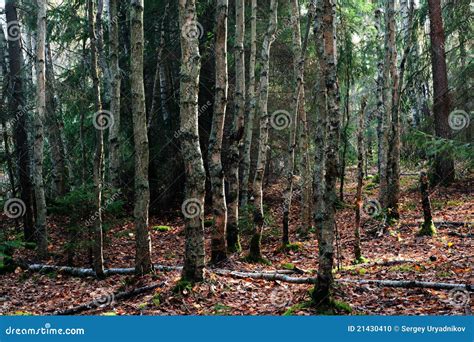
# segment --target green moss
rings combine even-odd
[[[192,291],[193,284],[192,283],[192,282],[186,280],[180,279],[174,287],[173,286],[172,292],[177,293],[181,293],[186,290],[187,291]]]
[[[228,315],[230,314],[232,309],[231,307],[220,303],[216,303],[213,307],[214,313],[216,315]]]
[[[350,305],[346,302],[342,301],[335,300],[334,299],[333,304],[337,310],[343,311],[347,313],[351,313],[352,311],[352,309]]]
[[[283,265],[282,263],[282,268],[285,269],[289,270],[293,270],[295,269],[295,265],[291,263],[284,263]]]
[[[285,245],[280,248],[281,251],[293,251],[295,252],[300,250],[302,245],[302,244],[297,242],[295,243],[290,243]]]
[[[155,294],[152,298],[152,303],[155,305],[153,306],[159,307],[161,302],[161,296],[158,292],[158,294]]]
[[[358,265],[356,264],[361,264],[368,263],[369,261],[369,259],[368,259],[363,256],[362,256],[359,258],[354,260],[353,263],[353,264]]]
[[[13,316],[32,316],[33,314],[29,312],[25,311],[16,311],[11,314]]]
[[[429,222],[425,222],[420,225],[420,229],[418,233],[418,236],[436,236],[437,234],[437,230],[433,222],[427,221]]]
[[[171,227],[170,226],[156,225],[158,226],[153,226],[152,229],[156,231],[165,232],[169,231],[170,229],[171,231]]]
[[[266,265],[271,265],[272,263],[267,259],[263,257],[255,257],[250,254],[243,258],[243,261],[250,263],[256,263]]]
[[[289,316],[293,315],[297,312],[304,309],[308,308],[311,306],[311,302],[310,301],[306,301],[304,302],[295,304],[290,307],[284,312],[283,316]]]
[[[148,303],[140,303],[137,308],[142,311],[143,310],[144,310],[148,307]]]
[[[117,313],[113,311],[108,312],[102,313],[102,316],[117,316]]]

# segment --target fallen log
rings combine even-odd
[[[32,264],[30,265],[26,265],[26,268],[30,271],[47,273],[52,272],[56,272],[70,275],[80,277],[95,277],[96,275],[94,271],[90,268],[82,268],[66,266],[61,266],[41,264]],[[125,275],[128,274],[135,274],[135,268],[110,268],[103,271],[106,276],[117,274]],[[169,271],[180,270],[183,268],[180,266],[154,265],[154,270],[165,271]]]
[[[317,278],[307,278],[293,277],[283,274],[276,272],[246,272],[234,271],[222,269],[214,269],[210,271],[216,274],[224,276],[228,276],[238,278],[245,278],[260,279],[274,281],[281,281],[290,283],[301,284],[314,284]]]
[[[378,285],[383,287],[406,288],[427,288],[439,290],[445,290],[458,289],[470,291],[474,291],[474,284],[463,284],[443,283],[429,282],[410,280],[405,281],[389,280],[375,280],[369,279],[365,280],[349,279],[337,279],[337,282],[342,283],[368,284]]]
[[[385,287],[406,288],[428,288],[442,290],[459,289],[463,289],[474,292],[474,284],[464,284],[442,283],[418,281],[378,280],[339,279],[335,281],[340,283],[371,284]],[[271,281],[279,281],[297,284],[313,284],[317,281],[315,277],[295,277],[289,276],[278,271],[266,272],[247,272],[235,271],[224,269],[216,269],[208,268],[207,271],[223,276],[227,276],[237,278],[244,278],[259,279]],[[96,276],[91,269],[49,265],[33,264],[27,268],[32,271],[46,271],[67,272],[72,275],[84,276],[84,274]],[[134,274],[134,268],[112,268],[105,271],[105,275],[116,274]],[[181,266],[154,265],[156,270],[172,271],[182,269]]]
[[[80,313],[84,311],[92,309],[101,307],[103,305],[111,305],[116,300],[121,300],[130,298],[153,290],[159,287],[163,286],[164,282],[159,284],[156,284],[133,289],[133,290],[115,293],[94,300],[85,304],[82,304],[68,309],[62,310],[57,310],[52,313],[52,315],[71,315]],[[106,304],[103,303],[105,300]]]

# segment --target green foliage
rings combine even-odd
[[[152,229],[160,232],[166,232],[171,230],[171,227],[169,226],[156,225],[158,226],[153,226]]]
[[[173,292],[178,294],[190,292],[192,291],[193,286],[192,282],[186,280],[180,279],[173,288],[172,291]]]
[[[283,316],[291,316],[295,314],[297,312],[304,309],[311,307],[311,303],[310,301],[306,301],[304,302],[295,304],[290,307],[284,312]]]
[[[283,265],[282,263],[282,268],[285,269],[289,270],[293,270],[295,269],[295,265],[291,263],[284,263]]]

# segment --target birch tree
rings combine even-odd
[[[245,4],[244,0],[235,0],[235,6],[236,24],[234,52],[235,68],[235,76],[234,115],[232,124],[231,143],[229,151],[229,170],[227,179],[229,184],[229,188],[227,201],[228,211],[227,244],[229,251],[234,252],[240,250],[239,227],[239,173],[240,155],[239,150],[244,131],[245,99],[245,63],[244,48],[245,26]]]
[[[212,208],[214,219],[211,246],[211,261],[215,263],[226,259],[226,239],[227,209],[225,199],[224,176],[221,159],[222,144],[226,109],[227,103],[228,81],[227,64],[227,22],[228,0],[217,0],[215,44],[215,61],[216,65],[214,110],[211,131],[209,141],[208,164],[211,181],[212,203]]]
[[[251,160],[251,149],[256,107],[256,100],[257,100],[255,91],[256,85],[256,74],[257,40],[256,32],[257,18],[257,0],[251,0],[251,8],[250,23],[251,27],[250,32],[250,46],[249,69],[249,84],[247,88],[247,101],[245,123],[244,140],[242,158],[242,162],[241,203],[241,207],[244,208],[248,205],[249,191],[249,184]]]
[[[66,194],[68,190],[68,171],[71,171],[67,164],[66,147],[64,137],[63,121],[59,104],[56,98],[56,81],[54,73],[53,59],[50,44],[46,41],[46,110],[45,123],[50,144],[52,168],[52,185],[53,195],[58,196],[62,196]]]
[[[46,69],[45,64],[46,56],[45,52],[46,30],[46,0],[37,0],[37,26],[36,49],[36,78],[37,86],[36,93],[37,97],[36,100],[37,110],[34,121],[34,178],[36,209],[36,236],[39,259],[44,259],[48,253],[46,210],[46,202],[43,175],[44,129],[43,125],[46,109]]]
[[[335,228],[335,205],[337,200],[337,196],[335,187],[338,174],[339,164],[340,117],[339,100],[339,92],[337,78],[336,30],[336,4],[335,0],[322,0],[322,34],[324,38],[324,70],[325,90],[327,98],[327,143],[325,147],[325,174],[324,179],[325,183],[322,201],[325,203],[323,207],[321,222],[318,244],[319,252],[319,265],[317,282],[312,295],[314,304],[321,307],[329,306],[332,300],[333,274],[332,275],[334,251],[333,248]]]
[[[149,160],[149,151],[145,105],[145,95],[143,75],[143,59],[144,43],[143,20],[144,0],[131,0],[131,11],[130,15],[131,23],[131,82],[132,104],[133,128],[135,151],[135,187],[134,214],[136,238],[136,245],[135,266],[137,274],[144,274],[152,271],[151,252],[151,240],[148,225],[148,215],[150,198],[148,174]]]
[[[181,49],[180,108],[181,153],[184,160],[186,182],[185,187],[185,200],[182,205],[182,209],[185,219],[185,249],[184,266],[182,272],[182,279],[192,281],[201,281],[204,277],[203,271],[205,262],[204,235],[204,221],[205,172],[199,140],[198,123],[198,104],[200,61],[198,27],[195,0],[179,0],[179,17]]]
[[[300,111],[304,111],[304,87],[303,83],[304,71],[304,58],[302,50],[299,4],[297,0],[291,0],[291,7],[292,40],[293,50],[294,95],[292,99],[291,112],[290,131],[287,156],[287,163],[286,186],[283,197],[283,224],[282,245],[285,246],[290,243],[289,236],[289,214],[291,206],[293,189],[293,182],[295,171],[295,155],[297,144],[297,129],[298,125],[307,124],[304,122],[299,123]],[[304,174],[305,178],[308,175]],[[302,190],[307,192],[307,189]]]
[[[261,236],[264,225],[263,198],[263,181],[265,170],[268,146],[269,121],[268,108],[269,74],[270,60],[270,49],[272,44],[275,39],[275,34],[277,27],[277,16],[278,0],[271,0],[270,3],[268,28],[265,34],[262,46],[260,61],[261,68],[259,86],[259,92],[258,111],[260,126],[258,145],[258,151],[257,166],[253,185],[254,201],[254,231],[250,243],[249,260],[257,261],[262,259],[260,247],[261,241]]]
[[[91,75],[93,83],[94,104],[95,112],[94,116],[95,124],[95,149],[93,171],[93,176],[95,192],[94,198],[96,213],[96,218],[93,223],[93,241],[92,245],[93,267],[97,277],[101,278],[105,276],[104,271],[103,244],[102,215],[102,198],[103,176],[102,172],[103,168],[103,156],[104,152],[103,139],[103,129],[102,124],[105,117],[103,117],[102,106],[98,68],[97,42],[96,37],[94,11],[94,7],[93,0],[88,0],[88,15],[89,27],[90,49]]]

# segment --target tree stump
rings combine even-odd
[[[422,205],[424,218],[424,222],[421,225],[420,230],[418,233],[419,236],[433,236],[437,234],[436,228],[433,222],[429,192],[428,178],[426,172],[420,172],[420,190],[422,201]]]

